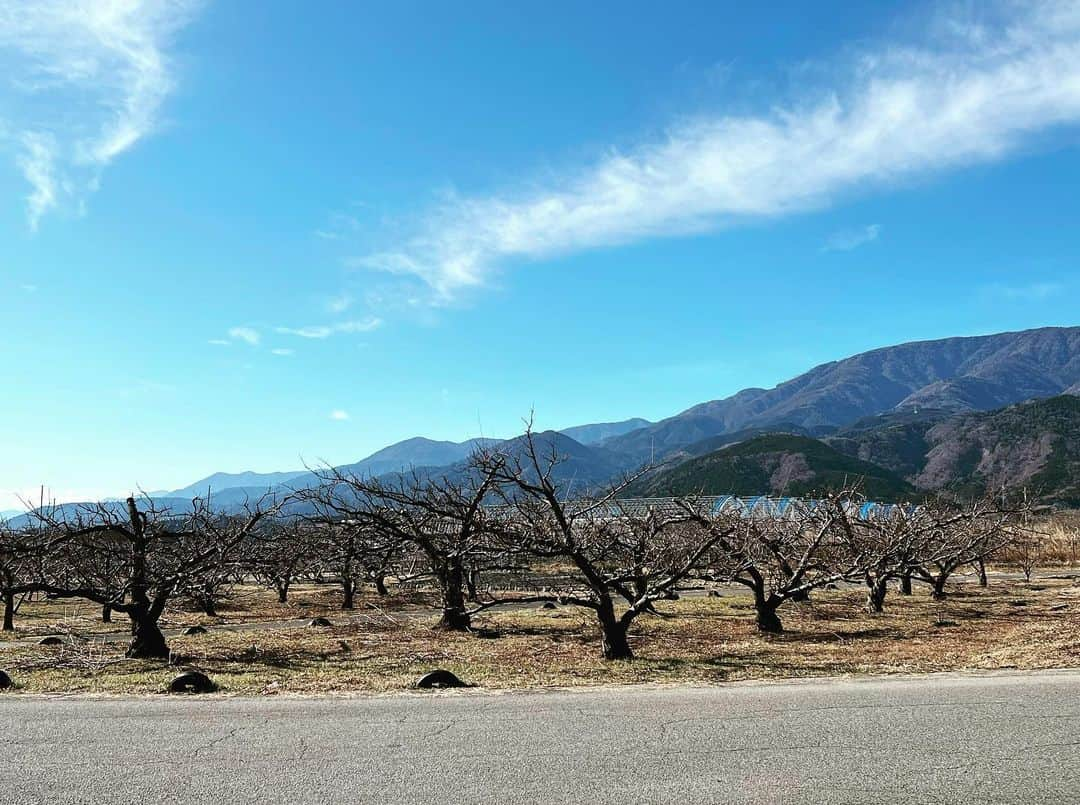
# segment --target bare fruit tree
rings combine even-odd
[[[768,511],[746,510],[738,513],[738,528],[718,544],[702,577],[719,582],[733,582],[747,587],[752,592],[758,630],[768,633],[778,633],[784,630],[778,611],[786,602],[806,600],[813,591],[838,582],[860,580],[876,560],[875,547],[842,527],[843,513],[851,504],[852,492],[842,490],[821,501],[790,501],[782,513]]]
[[[567,590],[547,596],[533,596],[529,600],[552,600],[593,610],[600,625],[603,656],[607,659],[628,659],[634,656],[628,639],[629,627],[640,614],[655,611],[654,603],[675,596],[678,585],[692,574],[717,543],[730,533],[731,526],[697,517],[690,501],[664,507],[618,499],[634,477],[629,477],[592,496],[569,500],[564,487],[556,479],[556,469],[562,460],[553,443],[547,451],[539,445],[530,429],[526,431],[520,455],[489,455],[486,467],[498,482],[497,488],[503,497],[502,516],[493,528],[510,552],[545,561],[561,561],[568,566]]]
[[[314,506],[325,528],[340,530],[345,538],[350,534],[366,534],[369,540],[363,553],[369,568],[400,551],[403,557],[406,553],[405,546],[411,546],[422,554],[438,587],[441,603],[440,628],[455,631],[468,630],[472,621],[466,598],[467,573],[486,565],[490,543],[485,517],[501,471],[501,459],[489,456],[481,460],[473,460],[456,476],[426,477],[417,472],[403,474],[392,480],[366,478],[332,469],[320,471],[322,485],[304,493],[304,499]]]
[[[274,590],[279,604],[286,604],[292,584],[306,572],[314,567],[318,554],[317,543],[319,535],[318,530],[300,517],[283,517],[272,521],[255,536],[257,543],[253,550],[251,573],[259,581]]]
[[[936,599],[943,599],[947,596],[946,585],[956,569],[982,561],[1014,543],[1022,543],[1030,537],[1031,505],[1025,498],[1013,503],[1005,502],[1001,494],[992,494],[983,498],[968,502],[940,499],[928,502],[921,509],[922,525],[920,531],[922,561],[916,569],[916,575],[931,586],[931,595]]]
[[[213,511],[203,499],[195,499],[189,512],[175,513],[157,506],[152,500],[129,497],[123,504],[103,503],[78,507],[73,512],[61,506],[38,509],[34,515],[43,531],[50,536],[49,545],[56,560],[45,577],[36,581],[38,589],[57,598],[82,598],[128,615],[133,635],[126,655],[141,658],[167,658],[169,649],[158,623],[166,607],[177,596],[201,593],[208,578],[215,577],[224,568],[238,563],[240,549],[262,522],[278,510],[275,503],[266,499],[245,507],[243,514],[228,516]]]
[[[871,615],[883,612],[889,581],[908,578],[925,560],[921,553],[924,543],[922,536],[925,520],[923,510],[916,506],[900,505],[882,507],[867,503],[860,497],[853,495],[845,501],[833,501],[833,508],[836,527],[846,536],[848,545],[863,557],[862,578],[867,589],[865,608]]]
[[[22,601],[39,590],[37,580],[44,576],[46,564],[52,554],[49,548],[48,537],[41,530],[25,525],[15,528],[0,520],[0,599],[3,603],[2,631],[14,631],[14,617]]]

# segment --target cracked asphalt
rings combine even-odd
[[[225,802],[534,803],[604,803],[733,802],[796,803],[1080,802],[1080,671],[811,681],[690,688],[625,688],[498,694],[475,690],[361,698],[107,698],[0,696],[0,789],[5,803],[70,802]]]

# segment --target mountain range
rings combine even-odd
[[[606,447],[647,461],[703,439],[750,428],[796,427],[811,433],[825,434],[863,418],[891,411],[936,408],[947,411],[988,410],[1029,399],[1055,396],[1080,387],[1080,327],[1038,329],[1019,332],[908,343],[879,349],[819,366],[772,389],[749,388],[729,397],[696,405],[674,416],[601,443]]]
[[[949,490],[973,496],[999,487],[1026,488],[1043,499],[1080,507],[1080,396],[1068,394],[1050,398],[1031,400],[992,411],[949,414],[941,411],[923,412],[917,417],[885,415],[876,422],[865,422],[823,440],[831,446],[847,454],[891,470],[922,490]]]
[[[864,494],[880,501],[916,500],[942,491],[971,498],[1001,488],[1023,488],[1042,501],[1080,508],[1080,396],[1063,395],[1015,404],[988,412],[947,412],[940,409],[888,413],[867,419],[819,438],[797,433],[761,433],[714,450],[711,446],[719,437],[689,447],[633,485],[628,495],[733,494],[813,495],[858,483]]]
[[[1062,501],[1080,505],[1074,482],[1080,470],[1077,464],[1076,396],[1080,393],[1080,327],[1049,327],[1025,331],[907,343],[878,349],[821,365],[771,389],[749,388],[725,398],[704,402],[655,423],[641,418],[583,425],[536,435],[569,459],[560,469],[561,478],[583,491],[647,464],[656,468],[637,485],[643,493],[692,488],[706,482],[713,492],[801,494],[852,474],[865,476],[881,496],[902,497],[933,489],[977,490],[1000,484],[1044,484]],[[376,477],[409,470],[430,474],[454,474],[476,447],[497,444],[510,451],[521,449],[516,440],[478,439],[450,443],[417,436],[382,449],[341,470]],[[315,483],[318,477],[305,469],[286,473],[216,473],[180,489],[159,493],[163,498],[188,498],[211,491],[217,504],[226,508],[272,489],[283,492]]]
[[[476,438],[458,442],[433,440],[423,437],[414,437],[386,447],[357,462],[337,467],[341,472],[355,476],[374,477],[407,471],[449,468],[462,463],[478,448],[511,443],[515,440]],[[248,471],[233,474],[215,473],[180,489],[152,493],[157,496],[175,498],[188,498],[212,493],[219,504],[229,504],[246,497],[256,496],[276,487],[303,488],[318,482],[318,471],[305,469],[291,472],[259,473]],[[573,454],[576,446],[593,446],[601,441],[651,424],[647,419],[634,418],[622,421],[584,425],[545,434],[550,444],[556,433],[561,437],[557,440],[560,453]],[[590,463],[602,466],[610,463],[610,459],[595,459]],[[598,449],[596,456],[604,455]]]
[[[820,440],[797,434],[771,433],[756,436],[675,464],[645,477],[628,488],[625,495],[650,497],[706,494],[812,496],[858,483],[862,493],[872,499],[886,501],[910,499],[917,495],[915,488],[892,470],[841,452]]]

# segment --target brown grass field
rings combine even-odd
[[[485,689],[505,689],[622,684],[719,683],[724,681],[863,674],[898,674],[963,670],[1030,669],[1080,666],[1080,573],[1062,569],[1043,571],[1030,583],[1006,574],[994,574],[985,590],[965,579],[943,603],[931,600],[921,584],[910,599],[890,591],[885,614],[873,616],[861,611],[864,592],[858,588],[818,592],[811,603],[786,605],[781,611],[786,633],[768,637],[755,630],[751,601],[736,589],[724,598],[687,597],[658,606],[665,617],[641,616],[630,636],[636,659],[611,663],[599,657],[599,635],[591,611],[577,609],[492,611],[478,618],[474,634],[451,634],[432,630],[435,614],[422,592],[379,599],[366,592],[351,615],[337,610],[334,587],[298,587],[287,605],[279,605],[267,591],[238,587],[214,619],[196,613],[170,613],[164,625],[169,631],[200,622],[211,630],[203,636],[169,636],[175,664],[124,659],[124,641],[103,642],[103,635],[124,630],[127,618],[119,614],[111,626],[99,623],[99,609],[76,601],[26,603],[16,618],[16,634],[0,634],[0,666],[14,678],[16,693],[160,694],[180,669],[195,668],[210,674],[225,695],[375,693],[407,690],[423,672],[442,667]],[[66,646],[39,647],[35,640],[46,634],[66,634]],[[298,620],[325,614],[335,625],[312,629]]]

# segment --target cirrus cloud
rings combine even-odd
[[[352,257],[348,265],[421,279],[430,289],[433,304],[447,303],[467,289],[484,285],[502,265],[656,237],[714,230],[746,220],[783,216],[825,207],[844,196],[911,181],[969,165],[1000,160],[1035,142],[1047,129],[1080,121],[1080,0],[1046,0],[1042,2],[981,4],[966,16],[937,19],[918,43],[885,43],[817,72],[831,76],[823,81],[801,80],[790,98],[757,115],[707,115],[673,125],[664,136],[624,151],[613,150],[600,160],[548,181],[487,196],[453,196],[417,221],[401,246]]]
[[[324,339],[336,334],[342,334],[370,332],[379,328],[383,323],[382,319],[372,316],[364,319],[343,321],[324,325],[311,325],[297,328],[285,327],[277,327],[274,331],[280,334],[291,335],[311,339]]]
[[[261,341],[261,335],[256,329],[244,326],[229,328],[228,333],[229,337],[235,340],[242,341],[252,346],[258,346]]]
[[[28,183],[27,214],[30,229],[36,230],[43,215],[69,201],[80,207],[86,195],[98,187],[103,169],[154,130],[162,103],[175,86],[168,50],[174,36],[194,15],[202,3],[195,0],[0,0],[0,67],[7,79],[0,89],[4,112],[0,116],[0,141],[15,154],[15,162]]]
[[[851,251],[878,239],[881,231],[881,225],[873,224],[854,230],[846,230],[834,233],[826,241],[822,248],[822,252],[838,252]]]

